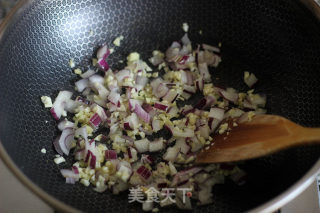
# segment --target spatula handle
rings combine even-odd
[[[300,132],[298,132],[295,134],[298,139],[299,137],[299,141],[296,142],[299,143],[303,144],[312,143],[320,143],[320,128],[302,128]]]

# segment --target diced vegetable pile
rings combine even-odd
[[[50,97],[40,97],[46,107],[51,107],[52,116],[59,121],[58,126],[61,133],[53,143],[58,155],[54,162],[59,163],[64,161],[63,155],[73,156],[76,161],[70,169],[62,169],[61,174],[66,178],[66,182],[72,184],[79,182],[86,186],[93,185],[95,191],[102,192],[110,190],[115,194],[133,187],[141,189],[144,193],[145,199],[149,198],[146,192],[152,187],[160,192],[164,188],[188,188],[193,193],[184,197],[186,202],[182,202],[182,194],[175,190],[176,203],[167,201],[161,202],[165,197],[162,193],[158,194],[160,203],[143,201],[143,210],[147,211],[156,210],[156,206],[165,206],[174,204],[183,209],[192,209],[191,199],[196,200],[200,206],[213,202],[211,190],[213,185],[223,183],[226,176],[239,184],[243,183],[244,173],[238,166],[226,164],[215,164],[199,166],[193,165],[196,153],[202,149],[210,146],[214,141],[214,134],[229,134],[230,130],[236,127],[239,122],[249,120],[256,114],[265,113],[264,107],[266,102],[266,96],[255,94],[253,89],[246,92],[239,92],[232,88],[220,88],[213,84],[210,72],[211,67],[217,67],[221,61],[220,48],[206,44],[198,45],[194,50],[186,32],[180,42],[175,42],[163,53],[157,50],[152,52],[152,56],[149,60],[150,66],[140,58],[140,54],[133,52],[127,58],[127,65],[121,70],[112,70],[106,62],[111,52],[107,45],[101,46],[93,60],[94,69],[90,69],[83,73],[79,68],[74,71],[82,78],[75,83],[76,92],[60,91],[52,105]],[[244,81],[251,89],[257,81],[255,74],[244,72]],[[191,106],[184,103],[193,96],[204,96]],[[70,119],[66,120],[67,113]],[[233,119],[230,125],[229,119]]]

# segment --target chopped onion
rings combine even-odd
[[[75,83],[75,87],[78,92],[81,92],[89,86],[89,82],[88,79],[82,79],[76,82]]]
[[[211,108],[209,113],[208,117],[211,117],[216,119],[221,120],[224,118],[224,114],[225,110],[217,107],[213,107],[215,108]]]
[[[65,128],[62,132],[61,136],[57,136],[59,137],[58,143],[56,144],[54,144],[57,152],[59,153],[61,149],[61,151],[65,154],[68,155],[71,148],[72,144],[74,140],[74,132],[72,128]]]
[[[181,138],[177,139],[175,146],[176,147],[181,150],[179,151],[182,152],[184,154],[186,154],[190,151],[191,147],[187,144],[185,139],[184,138]]]
[[[157,139],[153,141],[152,140],[149,144],[149,152],[156,152],[162,150],[164,148],[163,139],[164,138],[160,138],[158,139]]]
[[[167,84],[162,83],[161,82],[155,90],[153,90],[153,94],[158,98],[162,98],[163,97],[167,94],[169,90],[167,86],[165,85]]]
[[[97,128],[98,128],[102,121],[99,115],[97,114],[99,113],[95,113],[90,119],[90,121],[89,121],[91,126],[96,129]]]
[[[150,177],[152,173],[151,172],[151,171],[144,166],[140,166],[137,170],[137,172],[140,176],[142,178],[145,180],[148,180]]]
[[[202,76],[200,76],[195,82],[195,84],[196,88],[200,91],[202,91],[204,87],[204,80]]]
[[[165,99],[168,103],[172,103],[177,99],[178,95],[177,91],[176,90],[172,90],[172,88],[163,98],[164,101]]]
[[[108,160],[117,159],[117,154],[115,150],[105,150],[105,159]]]
[[[65,111],[65,109],[66,101],[70,99],[73,93],[68,91],[60,91],[53,104],[53,106],[50,111],[53,116],[56,120],[59,120],[61,116]]]
[[[179,113],[179,109],[175,106],[170,107],[167,111],[167,114],[171,116],[172,117],[177,117],[178,113]]]
[[[161,121],[157,119],[153,119],[152,122],[152,128],[154,132],[159,132],[157,131],[161,130]]]
[[[163,156],[163,158],[164,160],[174,162],[178,155],[180,150],[178,147],[169,147],[166,151],[166,152]]]
[[[238,94],[234,92],[230,92],[225,90],[221,90],[220,93],[223,98],[234,103],[236,103],[238,100],[239,95]]]
[[[217,47],[212,46],[207,44],[202,44],[202,48],[205,50],[211,51],[216,53],[220,53],[220,49]]]
[[[168,106],[159,102],[157,102],[154,104],[154,108],[164,111],[167,111],[168,107]]]
[[[141,157],[141,163],[146,164],[144,163],[151,164],[155,161],[154,160],[150,155],[142,154]]]
[[[136,91],[139,91],[145,87],[145,86],[148,82],[148,78],[143,76],[137,76],[136,79],[135,83],[136,82],[135,88],[138,90]]]
[[[178,129],[179,128],[173,128],[172,131],[173,136],[178,137],[184,137],[182,138],[193,137],[194,135],[194,131],[191,129],[185,128],[183,131]]]
[[[205,82],[209,82],[211,80],[211,76],[209,72],[207,63],[201,63],[198,65],[200,74],[203,78],[203,79]]]
[[[59,121],[58,128],[61,132],[62,131],[66,128],[74,128],[75,126],[75,124],[74,123],[69,121],[65,119],[66,120],[64,120],[60,122]]]
[[[119,84],[121,82],[126,78],[129,78],[130,76],[130,71],[128,70],[124,70],[126,69],[122,70],[116,73],[115,75]]]
[[[142,105],[142,101],[141,100],[129,99],[129,109],[132,111],[136,110],[135,109],[136,104],[141,105]]]
[[[185,45],[191,44],[191,42],[189,38],[188,39],[188,35],[186,32],[182,38],[181,37],[181,42]]]
[[[113,104],[117,106],[118,106],[120,98],[120,94],[116,91],[115,90],[111,91],[108,97],[108,100]]]
[[[138,152],[141,153],[147,152],[149,149],[149,145],[150,141],[146,138],[144,139],[134,141],[134,145]]]
[[[150,116],[147,112],[146,113],[143,109],[139,104],[135,104],[134,112],[136,113],[138,117],[146,123],[149,123],[150,121]]]
[[[132,162],[137,161],[138,159],[138,153],[136,149],[132,147],[128,147],[127,149],[127,153],[128,157],[131,161]]]
[[[248,75],[250,76],[246,76],[247,73],[245,72],[244,82],[247,84],[249,88],[252,88],[258,81],[258,80],[254,74],[252,73]]]
[[[110,54],[110,50],[108,49],[106,45],[102,46],[98,51],[97,54],[98,62],[97,62],[99,66],[102,70],[107,71],[109,69],[109,65],[108,64],[106,61],[106,60]]]
[[[80,78],[86,79],[90,77],[95,74],[96,74],[96,71],[95,71],[91,69],[88,70],[84,73],[80,75],[82,77]]]

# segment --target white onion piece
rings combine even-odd
[[[177,170],[171,161],[169,161],[168,166],[169,164],[170,175],[172,176],[176,174],[177,172]]]
[[[189,113],[194,112],[194,108],[190,105],[185,105],[185,106],[181,108],[181,114],[186,115]]]
[[[178,155],[180,150],[179,149],[178,147],[169,147],[166,151],[166,152],[163,156],[163,158],[164,160],[174,162]]]
[[[245,99],[243,102],[243,107],[249,109],[253,109],[254,110],[258,108],[256,105],[252,104],[249,100]]]
[[[225,110],[221,108],[215,107],[213,108],[211,108],[208,116],[209,117],[215,118],[219,120],[222,120],[224,116]]]
[[[150,141],[146,138],[144,139],[134,141],[134,145],[138,152],[141,153],[147,152],[149,149],[149,145]]]
[[[61,169],[60,172],[61,173],[63,177],[68,178],[66,177],[77,179],[81,178],[79,176],[79,172],[78,174],[73,171],[74,170],[65,169]]]
[[[183,154],[187,154],[190,150],[191,148],[186,142],[184,138],[178,138],[176,141],[175,147],[176,147],[181,150],[179,151],[183,153]]]
[[[209,118],[208,123],[209,129],[210,127],[211,132],[214,132],[219,125],[221,121],[221,120],[216,119],[212,118]]]
[[[190,139],[192,142],[191,152],[196,152],[200,150],[204,145],[199,141],[197,137],[193,137]]]
[[[135,87],[137,90],[138,91],[142,90],[148,82],[148,78],[143,76],[137,76],[135,82],[135,84],[136,82]]]
[[[134,162],[138,160],[138,153],[136,149],[132,147],[128,147],[127,150],[127,155],[130,160],[130,162]]]
[[[156,66],[162,63],[163,61],[164,63],[163,57],[159,54],[155,55],[153,57],[149,58],[150,63],[154,65],[155,66]]]
[[[160,138],[158,139],[157,139],[153,141],[152,140],[149,144],[149,152],[156,152],[162,150],[164,148],[163,139],[164,138]]]
[[[64,154],[69,155],[69,152],[71,148],[72,144],[74,140],[74,132],[72,128],[67,128],[63,130],[59,140],[59,145],[61,149]]]
[[[208,125],[202,125],[204,126],[200,126],[199,129],[200,134],[204,139],[208,139],[210,135],[210,130]]]
[[[252,104],[257,106],[264,107],[266,103],[266,96],[264,95],[254,94],[256,95],[251,96],[253,97],[248,97],[248,98]]]
[[[184,85],[184,90],[182,91],[191,95],[194,95],[196,92],[196,88],[193,86],[188,85]]]
[[[129,78],[130,76],[130,71],[128,70],[124,70],[126,69],[122,70],[116,73],[115,75],[119,84],[121,85],[123,80],[126,78]]]
[[[54,147],[57,153],[61,155],[63,155],[63,152],[61,148],[59,143],[61,135],[59,135],[53,142]]]
[[[72,122],[65,119],[66,120],[64,120],[60,122],[59,121],[58,128],[61,132],[62,131],[66,128],[74,128],[75,126],[76,125]]]
[[[60,91],[53,104],[53,106],[50,111],[53,116],[56,120],[59,120],[61,116],[61,115],[65,113],[65,107],[66,101],[70,99],[71,98],[73,93],[69,91]]]
[[[181,83],[191,85],[193,84],[193,77],[191,72],[189,71],[180,71],[181,75]]]
[[[185,128],[183,131],[177,128],[173,128],[172,131],[173,136],[177,137],[181,137],[185,138],[190,137],[194,137],[194,131],[191,129]]]
[[[134,111],[140,119],[144,121],[145,123],[149,123],[150,121],[150,115],[146,112],[144,110],[139,104],[136,104],[134,110]]]
[[[82,95],[86,97],[90,94],[91,90],[91,88],[86,88],[82,93]]]
[[[97,74],[95,74],[89,77],[89,83],[92,87],[93,86],[97,83],[99,84],[103,84],[104,82],[104,78],[101,76]]]
[[[98,59],[103,58],[104,58],[104,57],[106,53],[107,55],[108,49],[107,45],[104,45],[100,47],[97,52],[97,57]]]
[[[176,117],[178,115],[179,111],[178,107],[174,106],[170,107],[167,111],[167,114],[171,116],[172,117]]]
[[[89,82],[88,79],[82,79],[76,82],[75,83],[75,87],[78,92],[81,92],[89,86]]]
[[[135,113],[132,113],[131,115],[127,117],[126,121],[128,121],[131,128],[132,129],[136,129],[134,128],[139,126],[139,119]]]
[[[223,98],[234,103],[236,103],[238,100],[239,95],[237,93],[229,91],[223,90],[221,90],[220,93]]]
[[[157,131],[161,130],[161,121],[157,119],[153,119],[152,122],[152,128],[154,132],[159,132]]]
[[[88,70],[84,73],[80,75],[82,77],[80,78],[86,79],[90,77],[95,74],[96,74],[96,71],[95,71],[91,69]]]
[[[161,83],[164,81],[160,78],[155,78],[157,79],[152,80],[150,84],[150,85],[154,91],[155,89],[156,91],[156,89],[160,84]]]
[[[206,44],[202,44],[202,48],[205,50],[212,51],[213,52],[220,53],[220,49],[217,47],[210,45]]]
[[[175,61],[178,58],[181,46],[178,42],[173,42],[171,46],[167,49],[165,54],[166,56],[166,60],[169,62]]]
[[[120,98],[120,94],[116,91],[115,90],[111,91],[108,97],[108,100],[113,104],[117,106],[118,106]]]
[[[157,98],[161,98],[165,96],[169,90],[167,86],[165,85],[167,84],[161,83],[160,83],[156,89],[152,91],[153,93]]]
[[[163,97],[163,100],[165,100],[169,103],[172,103],[177,99],[178,95],[177,91],[172,89]]]
[[[75,133],[75,137],[79,137],[80,136],[84,139],[85,139],[86,142],[88,142],[88,136],[86,127],[85,126],[77,129],[76,129]]]
[[[133,111],[135,110],[135,106],[138,105],[142,105],[142,100],[130,99],[129,100],[129,108],[132,112]]]
[[[207,82],[211,81],[211,76],[209,72],[207,63],[199,63],[198,67],[199,69],[200,74],[203,78],[204,81]]]
[[[249,86],[247,87],[252,88],[258,81],[258,80],[254,74],[252,72],[247,78],[245,75],[244,80],[244,82]]]
[[[185,45],[191,44],[191,42],[189,38],[187,33],[186,32],[182,38],[181,37],[181,42]]]
[[[65,101],[65,110],[68,112],[75,113],[76,108],[80,106],[81,105],[83,105],[83,103],[78,101],[74,101],[74,100],[69,99]]]
[[[233,108],[231,109],[225,114],[225,118],[229,117],[234,118],[239,117],[245,112],[242,110],[237,108]]]

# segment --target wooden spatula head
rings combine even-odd
[[[213,163],[237,161],[254,158],[273,153],[282,149],[301,144],[320,141],[320,130],[316,128],[313,129],[300,126],[282,117],[274,115],[255,115],[250,122],[248,121],[238,124],[238,126],[232,128],[229,134],[216,134],[213,138],[213,142],[210,147],[202,150],[197,156],[196,162],[201,163]]]

